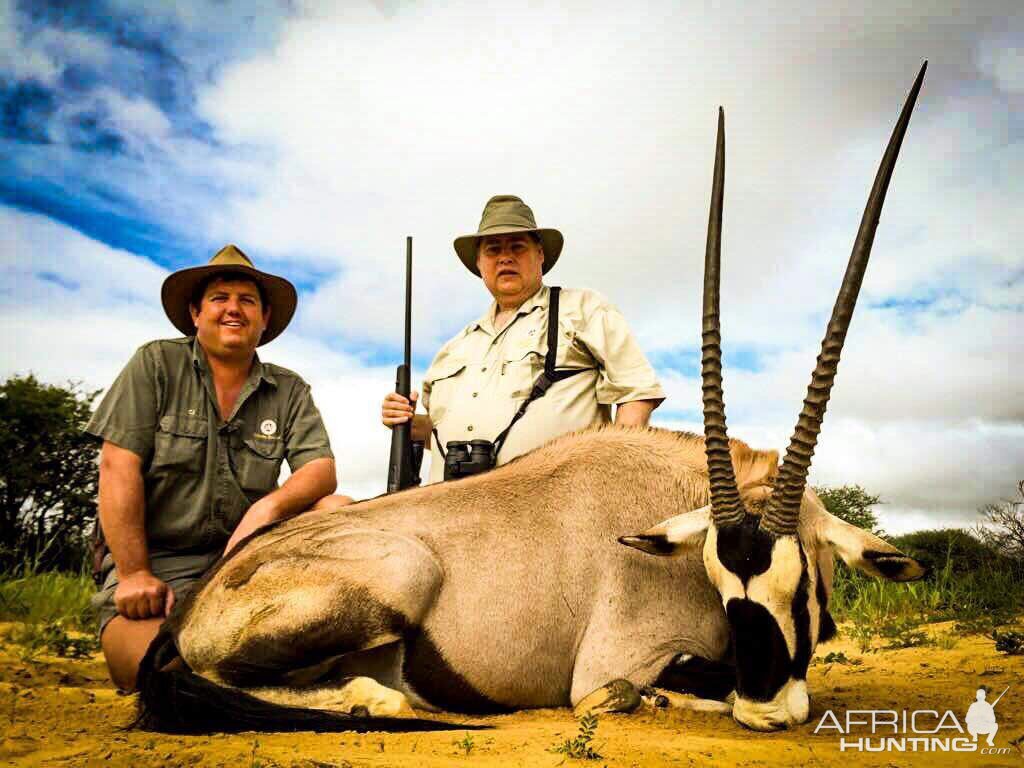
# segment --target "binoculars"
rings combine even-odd
[[[496,453],[494,445],[491,441],[479,439],[470,441],[450,441],[446,443],[444,474],[444,480],[456,479],[473,475],[486,471],[494,467],[496,462]]]

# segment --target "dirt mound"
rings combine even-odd
[[[752,733],[725,716],[676,710],[646,710],[631,716],[601,716],[591,746],[602,758],[588,762],[552,750],[580,733],[569,709],[536,710],[495,717],[449,719],[492,726],[490,731],[419,734],[252,734],[182,737],[123,730],[134,714],[134,697],[120,696],[110,688],[100,656],[78,662],[46,656],[23,662],[12,645],[0,650],[0,766],[226,766],[304,768],[335,766],[580,766],[792,766],[967,766],[1020,765],[1024,756],[1016,743],[1024,734],[1024,657],[999,655],[988,637],[961,638],[953,648],[925,647],[860,654],[850,641],[838,641],[821,646],[809,676],[812,704],[811,718],[801,727],[774,734]],[[919,732],[943,725],[935,735],[905,734],[929,741],[886,743],[886,752],[866,752],[842,746],[835,722],[844,727],[850,710],[881,710],[934,711],[917,716]],[[969,734],[959,732],[943,714],[949,709],[964,729],[965,714],[981,684],[990,690],[989,702],[1010,686],[995,710],[1000,729],[993,740],[998,753],[981,754],[986,736],[979,736],[978,752],[937,752],[930,739],[963,739],[959,746],[974,744]],[[891,727],[878,729],[873,737],[868,726],[854,726],[846,741],[872,737],[869,747],[893,732]],[[930,631],[946,633],[949,627],[933,627]],[[852,719],[868,719],[862,712]]]

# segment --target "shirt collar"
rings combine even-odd
[[[517,309],[516,318],[528,314],[538,307],[547,307],[550,293],[550,289],[542,284],[540,288]],[[491,335],[495,335],[494,320],[498,307],[496,299],[490,305],[487,311],[470,326],[470,330],[483,330]],[[515,318],[504,327],[509,328]]]
[[[272,386],[276,387],[277,383],[276,379],[268,367],[263,364],[259,358],[258,353],[254,353],[252,368],[249,374],[248,380],[257,383],[261,380]],[[208,366],[205,351],[202,346],[198,341],[197,337],[192,337],[192,361],[195,369],[205,374],[208,370]]]

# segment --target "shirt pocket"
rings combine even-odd
[[[204,469],[208,436],[208,426],[206,420],[201,418],[174,414],[169,414],[161,417],[154,440],[154,454],[149,470],[167,473],[192,474],[201,474]]]
[[[466,361],[459,358],[450,358],[430,369],[424,379],[430,385],[429,408],[429,415],[432,423],[436,425],[442,422],[450,406],[459,397],[459,389],[465,377],[464,373],[467,367]]]
[[[505,351],[502,362],[500,388],[502,394],[513,399],[525,399],[532,389],[534,384],[544,368],[544,358],[546,350],[546,339],[539,335],[510,345]]]
[[[243,439],[243,445],[236,454],[238,482],[248,497],[262,497],[276,488],[285,452],[283,440],[268,440],[251,437]]]

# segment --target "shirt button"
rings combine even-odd
[[[478,394],[477,392],[473,392],[472,395],[473,398],[475,398],[479,395]]]
[[[471,432],[473,431],[473,426],[471,425],[469,425],[467,429]]]
[[[481,372],[486,372],[487,368],[486,367],[482,367],[481,370]]]

